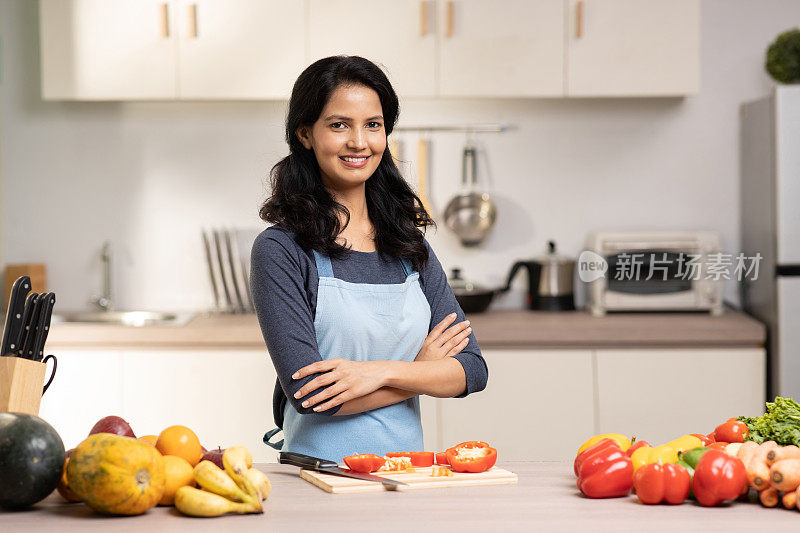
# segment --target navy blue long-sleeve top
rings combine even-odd
[[[315,413],[311,408],[304,408],[300,405],[305,399],[319,393],[321,389],[314,391],[305,397],[295,399],[294,394],[318,373],[299,380],[290,378],[296,371],[312,363],[322,360],[318,349],[314,324],[319,278],[312,250],[303,250],[297,243],[291,231],[277,225],[266,229],[257,237],[252,248],[250,281],[253,301],[265,342],[277,373],[273,399],[273,412],[276,424],[282,428],[284,407],[288,399],[300,414]],[[334,277],[353,283],[380,284],[404,283],[406,277],[399,260],[379,252],[352,252],[339,259],[331,258]],[[428,332],[450,313],[457,312],[455,323],[464,320],[465,316],[449,285],[443,268],[426,240],[429,257],[427,264],[420,272],[420,284],[432,311]],[[473,331],[466,347],[462,352],[454,356],[462,365],[466,376],[466,388],[460,397],[483,390],[487,385],[488,371]],[[340,409],[342,405],[314,414],[333,415]]]

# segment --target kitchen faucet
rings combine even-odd
[[[92,297],[89,302],[96,305],[102,310],[108,312],[113,311],[113,305],[111,285],[112,255],[112,246],[111,241],[104,241],[101,253],[101,258],[103,262],[103,295]]]

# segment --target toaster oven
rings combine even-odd
[[[609,311],[706,311],[718,316],[723,310],[723,291],[725,278],[713,267],[713,260],[721,257],[721,240],[718,232],[706,231],[628,231],[624,232],[598,232],[590,234],[587,241],[587,250],[580,255],[578,268],[580,277],[587,285],[587,305],[592,315],[601,316]]]

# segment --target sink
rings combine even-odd
[[[102,311],[92,312],[85,312],[80,311],[53,314],[51,323],[82,323],[105,324],[133,327],[154,326],[182,326],[189,322],[197,313],[188,312],[179,313],[144,311],[118,311],[106,312]]]

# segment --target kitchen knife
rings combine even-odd
[[[31,289],[31,282],[29,276],[21,276],[14,283],[11,288],[5,325],[0,346],[0,355],[16,355],[18,348],[20,334],[24,326],[24,322],[22,321],[26,297]]]
[[[225,271],[225,262],[223,258],[223,246],[221,240],[219,231],[215,229],[216,230],[212,230],[218,263],[220,270],[220,275],[228,311],[235,312],[231,291]]]
[[[36,335],[37,327],[42,306],[44,301],[44,297],[46,293],[42,293],[35,298],[29,320],[25,325],[24,338],[21,342],[19,356],[23,358],[32,359],[33,357],[33,346]]]
[[[229,230],[223,228],[222,232],[224,237],[227,256],[231,274],[232,284],[238,305],[238,310],[243,313],[246,311],[242,294],[240,289],[236,266],[236,262],[234,257],[231,233]]]
[[[292,452],[280,452],[279,457],[279,463],[284,464],[288,464],[305,469],[313,470],[318,472],[374,482],[382,483],[387,489],[394,490],[398,486],[404,486],[408,484],[402,482],[382,477],[364,473],[360,473],[347,469],[340,468],[337,463],[327,460]]]
[[[219,290],[214,270],[214,264],[211,253],[211,246],[207,232],[202,229],[202,235],[206,258],[208,266],[215,304],[215,308],[218,312],[221,307]]]
[[[13,355],[22,356],[23,346],[30,325],[30,321],[35,302],[39,295],[40,294],[36,292],[29,293],[25,302],[22,317],[22,326],[20,329],[16,343],[16,348]]]
[[[55,293],[49,292],[42,297],[43,301],[36,329],[36,333],[34,339],[32,355],[31,359],[42,362],[45,342],[49,332],[52,312],[55,302]]]

